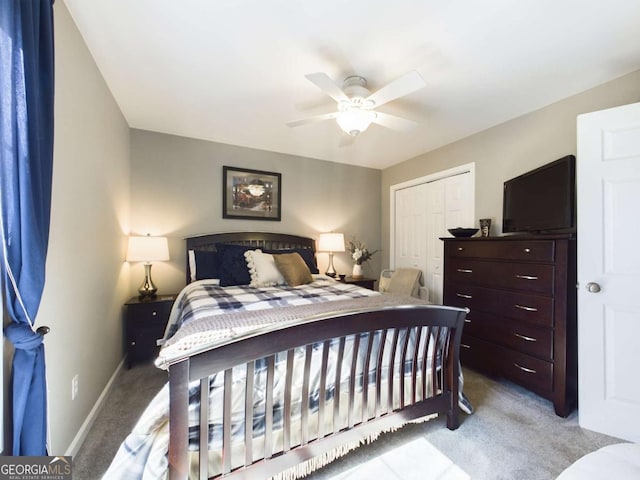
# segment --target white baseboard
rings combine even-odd
[[[124,366],[125,359],[123,358],[112,375],[87,417],[81,426],[78,432],[67,449],[64,455],[67,456],[73,456],[77,454],[95,421],[98,415],[104,406],[106,400],[113,387],[115,380]]]

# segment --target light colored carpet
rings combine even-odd
[[[398,480],[469,480],[470,476],[461,469],[424,438],[418,438],[381,455],[334,477],[333,480],[368,480],[373,479]],[[420,459],[419,463],[415,459]]]
[[[578,425],[576,411],[566,419],[555,416],[551,403],[509,382],[495,380],[465,369],[465,391],[476,409],[474,415],[461,414],[461,426],[455,432],[446,429],[444,417],[421,424],[411,424],[396,432],[383,435],[371,444],[365,445],[309,476],[309,480],[324,480],[333,479],[393,450],[402,452],[416,441],[426,440],[474,480],[553,480],[568,466],[582,456],[619,440],[582,429]],[[148,363],[123,371],[78,455],[74,456],[74,480],[93,480],[101,477],[106,470],[119,445],[132,428],[144,407],[159,390],[166,380],[166,374]],[[426,462],[424,455],[411,455],[401,464],[421,469],[423,478],[437,468],[437,463]],[[386,478],[378,475],[369,478]]]

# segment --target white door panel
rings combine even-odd
[[[392,268],[408,267],[421,269],[424,275],[425,285],[429,290],[430,301],[434,303],[442,303],[443,295],[443,262],[444,246],[439,237],[450,236],[446,228],[474,225],[474,181],[473,166],[467,165],[439,174],[434,178],[425,177],[406,187],[402,186],[392,187],[392,212],[394,219],[391,243],[394,256],[389,260]]]
[[[395,268],[416,268],[424,270],[426,266],[425,221],[425,211],[423,206],[425,202],[426,187],[422,185],[412,188],[408,188],[396,191],[396,229]]]
[[[578,198],[578,325],[579,371],[579,421],[581,426],[630,441],[640,442],[640,385],[636,368],[640,363],[640,307],[638,303],[640,276],[640,255],[637,243],[640,233],[637,209],[640,204],[640,103],[578,116],[577,192]],[[597,283],[601,290],[591,292],[586,288],[589,283]]]
[[[443,243],[439,238],[445,230],[446,216],[446,191],[445,184],[447,179],[432,182],[427,184],[428,191],[426,208],[427,212],[427,234],[426,238],[427,252],[427,268],[425,274],[425,284],[429,291],[429,300],[434,303],[438,304],[442,303],[442,264],[441,260],[442,256]]]

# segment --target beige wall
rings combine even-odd
[[[475,203],[476,223],[479,218],[493,218],[492,234],[500,234],[502,219],[502,187],[505,180],[566,155],[576,153],[576,118],[578,114],[589,112],[640,101],[640,70],[633,73],[476,134],[431,152],[419,156],[386,169],[382,173],[381,193],[382,199],[382,246],[388,252],[390,231],[390,205],[389,190],[392,185],[460,165],[475,162],[476,174]],[[389,265],[389,254],[384,256],[383,266]]]
[[[50,409],[50,453],[57,456],[65,453],[122,359],[122,340],[121,307],[129,292],[129,269],[124,261],[125,235],[128,230],[129,178],[129,129],[62,1],[54,4],[56,54],[55,133],[51,225],[44,294],[36,321],[37,325],[47,325],[52,328],[45,340]],[[79,396],[71,402],[71,380],[76,373],[79,378]]]
[[[380,170],[359,167],[175,136],[133,129],[131,136],[131,230],[135,234],[169,235],[171,262],[157,262],[153,267],[153,279],[161,293],[178,292],[184,285],[184,238],[190,235],[230,231],[270,231],[295,234],[316,238],[320,232],[332,231],[343,232],[347,240],[353,234],[373,249],[380,249]],[[222,165],[282,173],[282,218],[281,222],[222,219]],[[334,264],[338,273],[349,273],[352,267],[347,253],[335,254]],[[143,266],[139,264],[132,266],[132,295],[143,279]],[[364,273],[378,276],[380,255],[375,255]],[[327,254],[318,254],[320,272],[325,272],[328,259]]]

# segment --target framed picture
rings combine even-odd
[[[281,174],[277,173],[223,166],[223,218],[236,219],[268,220],[281,221]]]

